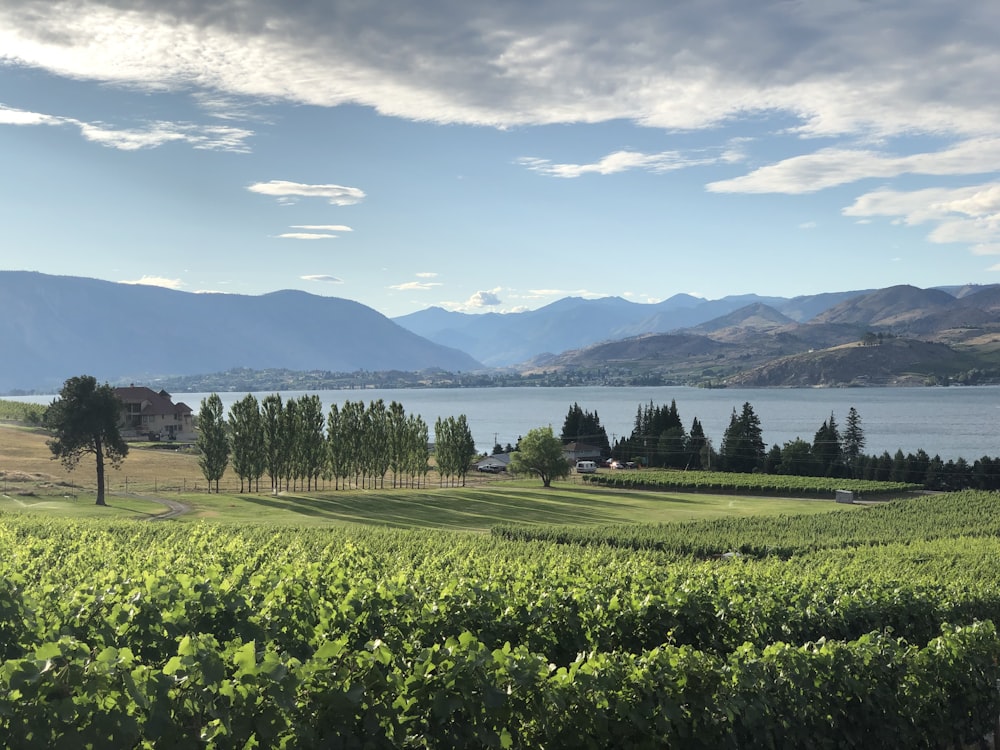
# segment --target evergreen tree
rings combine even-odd
[[[901,449],[898,448],[892,459],[891,470],[889,477],[889,481],[898,482],[906,482],[907,463],[906,458]]]
[[[230,445],[227,432],[223,406],[220,397],[213,393],[201,401],[198,419],[197,447],[199,451],[198,463],[211,491],[212,482],[215,482],[215,492],[219,493],[219,482],[224,474],[229,462]]]
[[[733,408],[730,424],[724,433],[720,455],[723,469],[727,471],[750,473],[762,466],[765,458],[765,445],[763,441],[760,421],[749,402],[745,402],[739,415]]]
[[[865,438],[860,415],[852,405],[848,413],[842,439],[841,449],[844,459],[848,466],[852,477],[858,477],[857,463],[865,444]]]
[[[602,456],[609,456],[611,452],[609,440],[605,429],[600,423],[600,419],[596,411],[592,413],[581,408],[578,403],[574,403],[570,408],[564,421],[561,436],[561,440],[563,444],[578,442],[595,446],[599,448]]]
[[[85,375],[70,378],[65,381],[58,398],[45,411],[44,424],[52,433],[52,438],[46,442],[55,459],[59,459],[67,470],[74,469],[84,454],[94,454],[96,461],[97,505],[105,506],[105,459],[115,468],[120,466],[129,451],[128,445],[122,437],[119,428],[124,406],[109,384],[99,386],[94,376]]]
[[[815,466],[815,474],[821,476],[838,476],[841,462],[840,435],[832,412],[829,420],[824,422],[815,434],[812,449]]]
[[[700,421],[695,417],[692,422],[687,442],[687,468],[697,470],[703,468],[702,459],[702,453],[707,443],[707,439]]]

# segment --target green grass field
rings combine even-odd
[[[43,431],[0,424],[0,511],[78,517],[146,518],[167,513],[168,507],[150,498],[163,498],[186,505],[188,510],[178,521],[214,520],[313,526],[354,524],[394,528],[446,529],[482,532],[499,523],[570,524],[590,525],[657,522],[755,514],[821,513],[837,507],[830,501],[644,491],[622,491],[582,483],[576,475],[547,489],[536,479],[512,480],[504,477],[471,475],[467,487],[438,487],[433,475],[425,488],[271,494],[267,492],[240,494],[232,491],[234,480],[227,472],[221,495],[190,490],[205,487],[194,454],[135,445],[120,470],[108,469],[109,491],[106,509],[94,506],[94,462],[87,456],[72,473],[51,458]]]
[[[603,525],[625,523],[648,523],[732,516],[814,513],[830,511],[837,507],[832,501],[803,500],[633,491],[623,492],[562,482],[546,490],[536,481],[523,480],[476,487],[406,490],[265,494],[243,494],[171,493],[169,499],[185,504],[190,510],[175,520],[182,522],[213,520],[312,526],[355,524],[390,528],[443,529],[483,532],[500,523]],[[107,516],[145,518],[168,511],[166,507],[142,497],[109,496],[107,509],[94,506],[88,495],[73,497],[67,493],[29,496],[5,494],[0,497],[0,511],[25,513],[32,512],[75,517],[98,517]]]

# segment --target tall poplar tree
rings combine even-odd
[[[231,449],[231,464],[234,472],[240,478],[240,492],[244,492],[244,481],[248,491],[253,491],[255,482],[259,491],[259,479],[265,470],[264,436],[259,404],[254,394],[247,394],[244,398],[237,401],[229,408],[228,431]]]
[[[270,478],[272,493],[277,494],[280,490],[285,458],[287,452],[284,446],[285,435],[284,430],[284,405],[280,394],[271,394],[263,398],[261,404],[264,450],[266,470]]]
[[[197,447],[199,451],[198,462],[211,490],[212,483],[215,482],[215,492],[219,493],[219,482],[228,466],[230,450],[223,407],[220,397],[215,392],[208,397],[202,400],[198,418]]]

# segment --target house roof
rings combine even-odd
[[[115,393],[125,404],[132,404],[137,403],[141,404],[141,414],[146,415],[163,415],[190,414],[193,410],[182,402],[173,403],[169,394],[164,390],[157,392],[147,387],[134,386],[114,388]]]
[[[601,448],[595,445],[578,442],[572,442],[563,446],[563,451],[568,452],[582,454],[594,454],[599,455],[601,452]]]
[[[486,457],[477,462],[477,465],[497,464],[505,466],[509,465],[511,458],[511,454],[507,453],[501,453],[499,454],[495,454]]]

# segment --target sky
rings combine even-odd
[[[164,286],[184,291],[257,295],[286,288],[356,300],[393,318],[431,306],[474,313],[531,310],[567,296],[614,296],[650,304],[683,292],[711,299],[749,293],[783,297],[909,284],[923,286],[1000,283],[1000,4],[993,0],[776,0],[506,0],[364,0],[0,0],[0,268]]]

